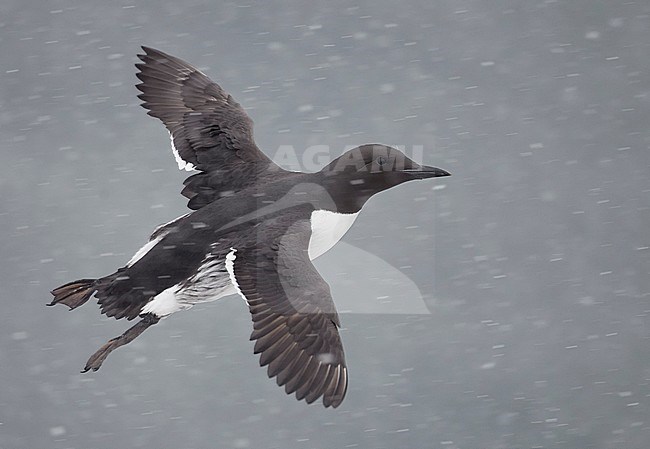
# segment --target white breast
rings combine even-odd
[[[315,259],[329,250],[339,241],[352,225],[357,217],[359,213],[345,214],[321,210],[315,210],[311,216],[311,228],[312,234],[309,244],[308,253],[311,260]]]

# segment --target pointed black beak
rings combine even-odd
[[[404,170],[416,179],[423,179],[436,177],[440,177],[451,176],[451,174],[445,170],[436,167],[428,166],[417,166],[419,167],[408,170]]]

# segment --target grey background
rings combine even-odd
[[[646,2],[578,0],[552,1],[410,1],[303,2],[257,1],[228,2],[187,1],[136,2],[3,0],[0,4],[0,249],[0,449],[153,447],[168,448],[646,448],[650,439],[649,215],[650,5]],[[175,315],[116,353],[97,374],[78,374],[87,357],[107,339],[123,331],[128,323],[105,319],[91,303],[69,314],[63,307],[45,308],[50,289],[72,279],[106,275],[129,259],[155,226],[186,212],[179,191],[186,173],[177,171],[164,127],[137,105],[133,62],[141,44],[158,47],[202,67],[241,102],[256,122],[256,142],[270,154],[281,145],[330,145],[334,158],[348,145],[369,142],[425,146],[424,161],[447,169],[455,175],[443,181],[405,184],[370,201],[344,241],[397,267],[419,287],[431,314],[345,314],[341,319],[351,378],[347,399],[337,411],[295,401],[267,379],[248,341],[251,320],[241,300],[235,297]],[[353,299],[370,281],[355,283],[338,264],[347,257],[346,247],[334,249],[316,263],[338,298]]]

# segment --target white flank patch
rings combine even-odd
[[[177,284],[168,288],[157,295],[141,309],[140,314],[152,313],[159,317],[165,317],[184,308],[182,304],[176,299],[176,293],[179,287]]]
[[[161,235],[146,243],[143,247],[139,249],[131,259],[127,262],[126,267],[130,267],[133,265],[151,250],[155,246],[157,245],[164,236],[165,235]]]
[[[232,247],[231,250],[226,256],[225,266],[227,271],[229,275],[230,280],[233,286],[239,295],[247,302],[246,298],[240,289],[234,273],[234,262],[236,258],[235,252],[236,254],[237,250]]]
[[[170,134],[169,132],[171,144],[173,154],[180,170],[192,171],[196,168],[193,164],[186,161],[181,158],[174,144],[174,138],[170,131]]]
[[[194,212],[189,212],[172,220],[166,223],[160,225],[155,228],[151,235],[153,236],[154,235],[160,232],[166,227],[178,222],[193,213]],[[168,231],[157,237],[160,237],[166,235],[170,232]]]
[[[352,225],[357,217],[359,213],[345,214],[322,210],[315,210],[311,216],[311,229],[312,233],[309,244],[308,252],[310,260],[315,259],[329,250],[339,241]]]

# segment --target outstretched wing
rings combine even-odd
[[[328,286],[312,264],[308,256],[308,246],[311,233],[310,223],[306,220],[290,221],[291,213],[287,213],[277,220],[267,220],[257,231],[257,244],[242,248],[234,248],[228,255],[226,264],[233,283],[248,304],[254,325],[250,340],[256,340],[254,352],[261,353],[260,366],[268,365],[268,376],[276,378],[278,385],[284,385],[287,394],[296,393],[297,399],[311,403],[322,396],[324,406],[338,407],[343,400],[347,389],[348,376],[343,349],[338,330],[339,320]]]
[[[188,207],[198,209],[226,192],[237,191],[255,182],[257,177],[270,166],[276,167],[267,156],[260,151],[253,140],[253,122],[238,103],[217,84],[212,81],[204,74],[183,60],[148,47],[142,47],[145,53],[137,56],[143,61],[135,65],[139,70],[137,76],[142,82],[136,86],[142,92],[138,97],[143,101],[142,106],[149,110],[148,114],[161,120],[170,133],[174,155],[180,169],[202,171],[186,179],[183,195],[190,199]]]

